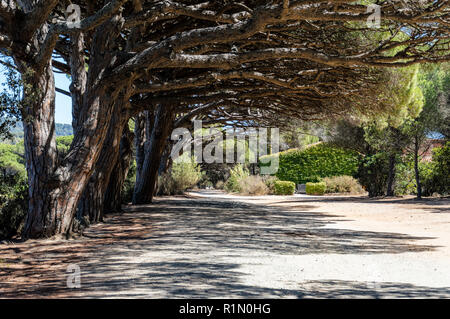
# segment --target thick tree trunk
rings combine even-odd
[[[169,107],[164,105],[159,105],[156,110],[151,134],[149,143],[145,143],[145,154],[140,171],[137,175],[135,187],[133,195],[133,204],[144,204],[152,202],[158,175],[158,170],[160,165],[162,154],[170,132],[174,118],[173,110]]]
[[[396,155],[394,154],[389,156],[389,172],[387,184],[387,196],[394,196],[394,189],[395,175]]]
[[[109,184],[105,196],[105,201],[104,212],[120,212],[122,203],[122,189],[130,167],[131,162],[133,158],[133,154],[132,145],[133,136],[132,132],[128,128],[126,125],[121,140],[120,145],[119,156],[118,160],[110,177]]]
[[[58,234],[68,235],[71,231],[73,218],[76,212],[77,205],[91,175],[95,164],[99,156],[105,134],[103,130],[107,129],[110,115],[108,111],[99,112],[100,106],[104,102],[107,106],[109,101],[101,101],[97,98],[97,102],[91,101],[94,111],[90,114],[104,114],[95,120],[98,124],[90,129],[86,128],[79,130],[75,136],[71,149],[61,165],[56,168],[48,162],[52,156],[43,154],[42,150],[47,146],[38,147],[38,143],[46,135],[43,129],[38,132],[28,133],[35,129],[40,121],[33,120],[33,125],[27,124],[26,135],[34,137],[26,137],[27,170],[29,175],[30,195],[30,205],[23,236],[30,238],[47,237]],[[48,140],[52,146],[50,136]]]
[[[62,191],[57,188],[59,182],[51,180],[57,163],[57,152],[55,138],[54,112],[55,108],[55,84],[51,64],[45,66],[44,73],[38,75],[34,74],[24,78],[25,82],[36,91],[24,87],[24,100],[26,106],[23,111],[24,139],[25,154],[27,166],[29,190],[29,209],[24,228],[25,236],[30,237],[51,235],[56,230],[65,229],[68,225],[61,225],[62,215],[66,213],[63,208],[69,204],[59,200]]]
[[[419,168],[419,151],[420,145],[419,140],[417,136],[415,136],[414,145],[414,163],[415,175],[417,190],[417,198],[420,199],[422,198],[422,188],[420,179]]]
[[[150,111],[144,111],[139,114],[136,118],[135,125],[135,137],[136,159],[136,181],[141,179],[140,175],[143,171],[143,167],[146,155],[146,151],[149,147],[150,142],[152,133],[153,126],[155,119],[155,111],[154,110]]]
[[[115,24],[119,22],[119,18],[115,17],[106,24],[98,27],[92,41],[93,42],[87,88],[80,111],[74,139],[68,154],[61,162],[57,164],[57,155],[54,132],[55,87],[53,74],[50,61],[45,65],[36,69],[43,72],[36,72],[31,76],[25,76],[24,97],[25,106],[23,110],[24,120],[24,139],[29,187],[30,203],[23,234],[27,238],[49,237],[57,234],[66,235],[70,234],[78,202],[85,188],[100,154],[109,126],[114,103],[118,98],[119,91],[123,88],[116,87],[108,89],[107,84],[103,85],[98,82],[101,76],[109,66],[113,57],[109,52],[108,48],[111,44],[109,39],[116,34]],[[22,75],[27,74],[25,67],[19,63]]]
[[[118,160],[120,141],[124,126],[127,122],[128,117],[121,117],[120,110],[123,104],[117,101],[114,106],[114,111],[110,122],[110,126],[99,157],[95,165],[94,171],[84,191],[79,203],[77,214],[77,219],[81,222],[89,220],[89,224],[91,224],[103,221],[104,201],[106,192],[111,174]]]
[[[158,171],[158,174],[161,175],[167,172],[170,168],[172,163],[171,160],[170,154],[172,150],[173,143],[169,140],[168,140],[165,148],[164,149],[161,159],[160,164]]]

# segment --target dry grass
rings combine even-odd
[[[269,189],[263,179],[259,176],[257,176],[252,175],[244,178],[239,181],[239,183],[241,190],[241,194],[246,195],[265,195],[269,193]]]

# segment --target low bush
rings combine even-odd
[[[198,187],[201,189],[212,189],[214,185],[213,184],[206,176],[203,176],[203,177],[199,183],[198,182]]]
[[[276,181],[274,182],[274,186],[275,194],[278,195],[293,195],[295,191],[295,183],[290,181]]]
[[[218,180],[216,184],[215,185],[215,189],[221,190],[224,189],[225,183],[223,180]]]
[[[240,191],[241,194],[248,195],[265,195],[269,193],[269,189],[264,181],[261,177],[262,176],[254,175],[250,175],[252,176],[247,176],[243,178],[239,181]]]
[[[325,193],[341,193],[360,194],[364,192],[362,187],[355,178],[349,176],[343,175],[345,176],[340,176],[330,177],[324,178],[323,181],[326,185]]]
[[[381,152],[373,155],[368,155],[364,157],[358,170],[357,177],[359,182],[364,188],[368,193],[369,197],[385,196],[387,187],[388,168],[389,166],[387,153]]]
[[[319,182],[317,183],[306,183],[306,194],[311,195],[323,195],[325,192],[327,187],[325,183],[326,182]]]
[[[158,185],[157,194],[160,195],[167,195],[167,196],[176,194],[176,192],[173,179],[170,172],[168,172],[161,174],[158,178]]]
[[[232,168],[230,172],[230,176],[226,182],[224,188],[227,192],[233,193],[239,193],[241,192],[241,188],[240,181],[245,178],[249,176],[249,172],[240,164],[237,164]]]
[[[264,175],[262,178],[266,185],[268,189],[268,193],[271,194],[275,194],[275,182],[280,180],[277,177],[268,175]]]
[[[181,160],[173,162],[173,164],[169,172],[163,174],[159,176],[158,181],[158,194],[163,195],[170,195],[181,194],[186,190],[196,185],[202,178],[202,174],[200,170],[200,166],[192,159],[189,161],[183,161]]]
[[[416,181],[415,177],[414,162],[411,157],[407,157],[403,158],[400,158],[398,162],[395,167],[395,173],[394,192],[395,196],[399,196],[413,194],[417,193]],[[420,165],[423,163],[419,163],[419,167]]]

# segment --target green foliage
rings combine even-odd
[[[279,179],[275,176],[265,175],[262,177],[268,189],[269,194],[275,194],[275,181],[276,183]]]
[[[13,67],[6,67],[5,73],[5,82],[1,84],[2,90],[0,93],[0,140],[5,138],[10,139],[12,138],[11,128],[15,126],[21,119],[21,108],[20,103],[22,99],[22,83],[20,75]],[[13,61],[4,61],[12,65]]]
[[[438,193],[444,195],[450,194],[450,142],[447,142],[443,147],[434,149],[433,152],[433,159],[431,163],[424,167],[423,166],[421,171],[423,180],[424,192],[425,195],[431,195],[434,193]]]
[[[65,136],[57,137],[56,139],[57,149],[60,156],[63,157],[67,154],[70,148],[70,146],[73,140],[73,135],[68,135],[70,136]]]
[[[202,177],[202,174],[200,170],[200,166],[195,162],[193,157],[190,162],[174,162],[171,171],[171,175],[174,182],[175,188],[175,192],[182,192],[189,188],[193,187],[199,182]]]
[[[448,139],[450,135],[450,63],[444,63],[440,64],[431,64],[423,65],[421,72],[419,75],[419,84],[423,92],[425,100],[424,109],[427,112],[422,112],[420,121],[425,130],[431,130],[442,134]]]
[[[202,177],[200,181],[198,183],[198,187],[201,189],[208,189],[213,188],[214,185],[212,181],[202,172]]]
[[[22,180],[13,186],[5,184],[1,177],[0,180],[0,239],[6,238],[10,238],[16,235],[20,232],[20,227],[26,215],[28,207],[28,187],[26,180]]]
[[[370,155],[367,155],[364,157],[358,170],[357,177],[360,183],[363,187],[369,194],[370,197],[374,197],[381,196],[385,195],[387,186],[388,170],[388,157],[386,153],[382,152]]]
[[[273,192],[277,195],[293,195],[295,191],[295,183],[290,181],[275,181],[274,184],[274,188],[275,192]]]
[[[20,230],[20,226],[26,214],[28,202],[28,195],[27,176],[25,168],[25,161],[23,155],[23,144],[12,145],[4,144],[0,144],[0,238],[10,238],[17,234]]]
[[[158,193],[164,195],[168,195],[181,194],[186,190],[194,186],[201,180],[203,175],[200,170],[200,166],[195,162],[193,157],[190,161],[182,161],[180,156],[177,161],[174,161],[170,171],[161,175],[158,180]]]
[[[409,156],[402,159],[397,163],[395,170],[396,174],[396,179],[394,188],[394,192],[396,196],[415,194],[417,193],[417,189],[415,177],[414,164],[414,160]],[[419,163],[420,166],[423,163]]]
[[[293,121],[292,127],[282,128],[280,133],[281,143],[281,148],[287,149],[296,148],[302,149],[311,144],[319,142],[319,137],[312,135],[311,129],[304,123],[298,123]],[[301,125],[301,127],[298,126]]]
[[[327,188],[325,182],[312,183],[310,182],[308,183],[306,183],[306,194],[311,195],[323,195],[325,192]]]
[[[240,181],[248,176],[249,176],[249,172],[241,164],[237,164],[232,168],[230,172],[230,176],[226,182],[224,188],[227,192],[232,192],[239,193],[241,192],[241,188]]]
[[[327,177],[322,180],[326,185],[326,193],[341,193],[360,194],[364,192],[362,187],[354,177],[350,176],[344,176]]]
[[[281,180],[291,181],[297,184],[301,184],[309,182],[317,182],[323,177],[346,175],[353,176],[357,172],[359,161],[359,157],[358,153],[354,151],[350,151],[323,143],[302,151],[298,150],[290,150],[279,153],[279,167],[278,171],[275,175]]]

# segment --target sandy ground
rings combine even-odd
[[[150,298],[367,298],[450,298],[450,200],[431,199],[418,202],[411,198],[372,200],[362,197],[341,196],[337,197],[281,196],[247,197],[228,195],[214,191],[190,192],[187,196],[158,198],[153,205],[128,207],[124,214],[114,215],[87,230],[83,238],[69,241],[45,240],[0,244],[0,297],[7,298],[21,297]],[[81,288],[67,288],[68,268],[71,264],[79,266],[81,271]]]

